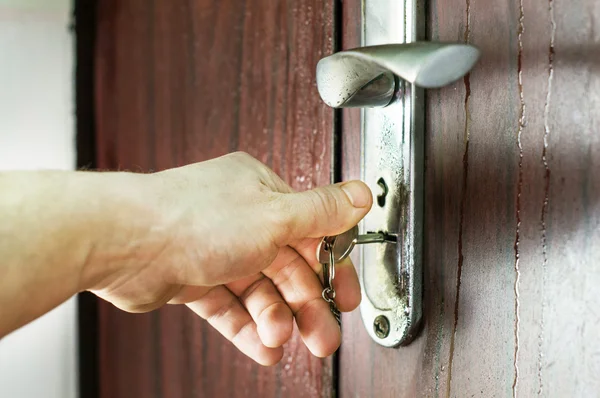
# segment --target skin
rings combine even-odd
[[[262,365],[274,365],[283,357],[283,345],[291,338],[294,321],[306,346],[317,357],[329,356],[338,349],[341,339],[340,330],[321,295],[320,266],[315,256],[320,237],[342,233],[357,224],[372,207],[372,195],[365,183],[353,181],[296,193],[268,167],[245,153],[235,153],[208,161],[150,174],[119,172],[0,172],[0,338],[47,312],[78,292],[88,290],[127,312],[148,312],[166,304],[185,305],[207,321],[241,351]],[[337,291],[336,303],[341,311],[353,311],[360,302],[360,288],[354,267],[347,261],[337,265],[334,286]]]

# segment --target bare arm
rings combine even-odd
[[[326,303],[321,299],[320,268],[314,253],[320,236],[342,233],[357,223],[370,209],[372,198],[369,189],[360,182],[333,185],[297,194],[268,168],[248,155],[237,153],[209,161],[152,174],[73,172],[0,172],[0,337],[50,310],[79,291],[90,290],[122,309],[132,312],[150,311],[166,304],[184,304],[205,319],[248,356],[265,365],[277,363],[283,355],[282,345],[289,339],[295,321],[307,347],[317,356],[329,356],[340,344],[340,333]],[[335,283],[338,290],[337,305],[343,312],[355,309],[360,300],[360,290],[355,270],[350,262],[344,262],[337,269]]]
[[[135,220],[135,212],[142,216],[143,206],[135,203],[137,195],[127,194],[128,180],[135,180],[132,174],[50,171],[33,172],[0,172],[0,337],[47,312],[78,292],[92,287],[93,283],[111,271],[110,264],[89,267],[95,250],[106,250],[121,243],[123,248],[127,248],[126,236],[133,229],[127,220]]]

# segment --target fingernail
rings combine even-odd
[[[357,208],[362,208],[366,207],[370,204],[372,199],[372,195],[370,190],[364,183],[357,181],[351,181],[341,185],[341,189],[345,192],[353,206]]]

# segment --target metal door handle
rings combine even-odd
[[[423,23],[418,10],[423,10],[422,0],[365,0],[363,20],[363,47],[336,53],[320,60],[317,66],[317,85],[320,96],[326,104],[334,108],[361,107],[361,179],[380,194],[376,203],[360,225],[361,234],[371,231],[390,234],[397,237],[397,241],[390,244],[369,245],[360,249],[360,268],[359,275],[363,297],[360,305],[362,318],[368,333],[378,344],[388,347],[395,347],[409,343],[416,335],[422,314],[423,171],[424,167],[424,88],[437,88],[454,82],[469,72],[479,58],[479,49],[469,45],[426,42],[415,40]],[[405,44],[382,44],[382,42],[405,42]]]
[[[471,45],[461,44],[449,44],[430,42],[415,42],[413,43],[380,45],[363,47],[336,53],[320,60],[317,65],[317,85],[320,96],[326,104],[334,108],[351,107],[380,107],[389,105],[399,87],[396,76],[416,86],[424,88],[438,88],[449,84],[461,78],[472,68],[479,58],[479,50]]]

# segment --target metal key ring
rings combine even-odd
[[[333,303],[336,296],[336,294],[334,290],[328,287],[326,287],[322,292],[322,297],[325,301],[329,303]]]
[[[321,264],[330,261],[330,254],[327,249],[328,247],[333,247],[333,253],[337,262],[342,261],[349,256],[357,242],[358,237],[359,235],[358,226],[354,226],[353,228],[339,235],[324,237],[317,247],[316,255],[317,259]]]
[[[327,250],[329,251],[329,285],[333,290],[333,281],[335,277],[335,260],[334,256],[333,247],[331,244],[328,244]]]

